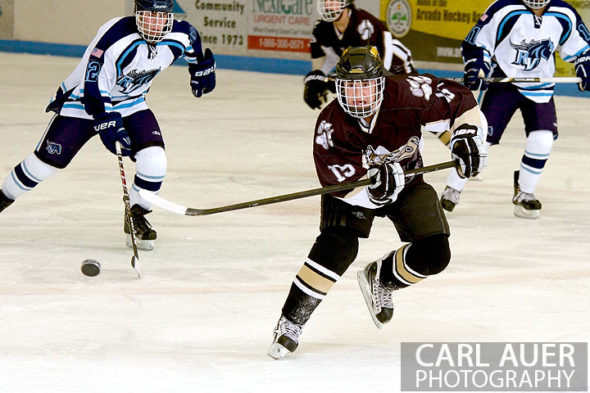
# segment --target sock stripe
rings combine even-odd
[[[39,182],[35,181],[28,176],[27,175],[23,169],[23,167],[22,163],[15,167],[13,172],[16,177],[19,181],[20,185],[21,184],[28,189],[31,189],[37,185],[38,183]]]
[[[10,175],[15,185],[22,190],[27,191],[28,191],[32,188],[24,186],[19,180],[16,175],[14,170],[12,171],[11,171]]]
[[[410,269],[406,264],[405,259],[405,252],[409,245],[410,244],[406,244],[396,251],[394,258],[394,273],[397,278],[408,285],[414,284],[424,279],[426,277],[419,274]]]
[[[298,288],[306,294],[317,299],[322,300],[324,299],[326,294],[324,293],[317,292],[308,287],[307,285],[299,280],[296,276],[293,282]]]
[[[304,284],[310,289],[324,295],[330,290],[332,286],[336,281],[319,273],[310,268],[306,263],[301,268],[296,277],[300,282]]]

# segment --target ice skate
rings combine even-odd
[[[13,203],[14,201],[5,196],[1,189],[0,190],[0,212],[1,212]]]
[[[267,352],[269,356],[276,360],[280,360],[288,353],[294,352],[298,346],[298,340],[303,326],[292,322],[285,317],[281,316],[275,328],[273,337],[273,341]]]
[[[135,230],[136,244],[139,249],[149,251],[154,248],[154,242],[157,237],[157,233],[144,216],[152,211],[147,210],[138,205],[133,205],[130,211],[131,217],[133,221],[133,225]],[[127,235],[126,243],[128,247],[132,247],[130,232],[127,220],[124,220],[124,231]]]
[[[459,203],[460,195],[461,191],[455,189],[447,185],[441,196],[441,200],[440,201],[443,208],[444,209],[449,212],[452,212],[457,204]]]
[[[484,181],[484,179],[482,175],[480,174],[482,173],[479,173],[475,176],[473,176],[469,178],[469,181]]]
[[[518,183],[519,171],[514,171],[514,196],[512,200],[514,207],[514,215],[521,218],[538,219],[540,216],[540,210],[542,209],[542,205],[540,201],[536,199],[535,195],[532,193],[527,193],[520,190]]]
[[[372,318],[376,326],[380,328],[392,319],[394,308],[392,297],[393,288],[384,284],[379,280],[378,273],[380,269],[381,261],[377,261],[369,264],[362,270],[357,273],[357,278],[362,293]]]

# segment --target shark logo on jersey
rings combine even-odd
[[[542,59],[549,60],[551,57],[555,47],[553,43],[550,39],[538,41],[534,39],[527,43],[524,38],[520,44],[515,44],[511,42],[510,44],[516,51],[516,56],[514,61],[512,64],[524,67],[524,71],[531,71],[537,67]]]
[[[123,89],[122,93],[126,94],[130,93],[147,84],[151,82],[159,72],[160,72],[161,68],[157,69],[138,72],[136,69],[131,70],[128,74],[119,77],[116,83],[117,85],[122,87]]]
[[[54,142],[48,141],[47,140],[47,145],[46,149],[49,154],[52,155],[61,155],[62,149],[62,145]]]

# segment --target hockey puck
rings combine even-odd
[[[99,262],[93,259],[87,259],[82,262],[81,269],[82,273],[87,276],[92,277],[99,275],[101,271],[101,266]]]

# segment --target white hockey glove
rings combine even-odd
[[[366,186],[370,201],[377,205],[383,205],[394,202],[405,185],[405,175],[399,163],[394,162],[392,163],[386,163],[377,167],[372,167],[368,170],[367,174],[369,178],[374,180],[373,184]]]
[[[476,176],[480,173],[487,164],[487,154],[484,143],[480,135],[481,131],[477,126],[467,124],[463,124],[453,131],[450,141],[452,157],[457,164],[457,172],[461,178],[468,178]]]

